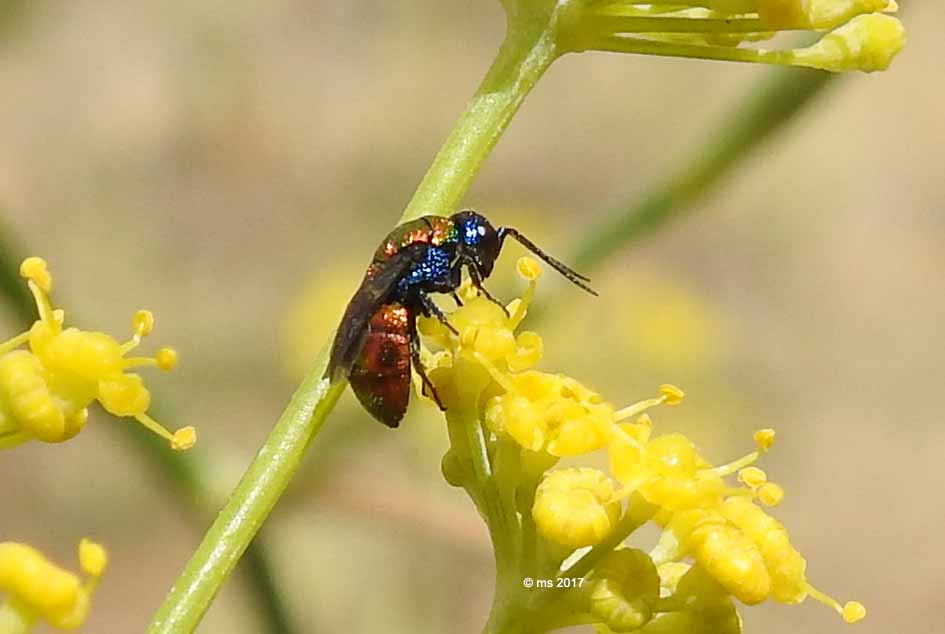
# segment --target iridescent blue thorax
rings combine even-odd
[[[454,275],[451,265],[455,254],[455,244],[445,244],[441,246],[431,246],[426,249],[421,260],[413,265],[397,284],[395,295],[404,300],[409,295],[418,291],[431,292],[437,292],[444,288],[453,289],[452,282]]]

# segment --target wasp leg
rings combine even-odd
[[[413,366],[420,377],[424,386],[441,411],[446,411],[446,407],[443,404],[434,385],[427,375],[420,357],[420,353],[418,337],[414,334],[411,338],[410,347]]]
[[[470,266],[468,269],[473,286],[477,289],[478,293],[482,295],[501,308],[508,318],[510,315],[506,306],[490,294],[484,286],[483,286],[481,277],[475,267]]]
[[[423,312],[426,316],[434,316],[454,334],[459,336],[459,332],[450,324],[446,316],[427,294],[420,292],[418,295]]]
[[[458,307],[462,307],[463,303],[458,295],[454,290],[451,294],[451,295],[457,306]]]

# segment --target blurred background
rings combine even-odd
[[[197,425],[206,506],[215,506],[236,482],[332,329],[380,238],[390,229],[487,66],[504,30],[498,2],[157,1],[0,2],[0,215],[15,249],[48,258],[56,283],[54,299],[79,326],[125,336],[132,311],[147,306],[158,318],[150,346],[175,345],[182,355],[178,372],[146,376],[166,425]],[[682,217],[602,263],[592,272],[601,298],[591,299],[547,276],[538,293],[548,370],[568,372],[619,406],[650,396],[665,381],[687,389],[684,406],[655,412],[657,431],[683,430],[717,463],[748,451],[756,427],[777,427],[781,441],[762,464],[788,495],[776,512],[807,559],[810,581],[844,599],[859,598],[871,611],[857,632],[938,632],[945,575],[942,387],[945,371],[945,214],[945,79],[939,2],[902,2],[911,44],[887,73],[843,77]],[[396,434],[369,419],[348,392],[264,530],[275,580],[298,632],[478,632],[490,607],[493,571],[487,532],[467,499],[438,475],[447,433],[435,409],[418,402]],[[769,69],[732,64],[595,54],[565,57],[538,85],[487,164],[466,201],[498,224],[511,224],[566,261],[593,227],[634,201],[689,154]],[[207,523],[146,463],[120,421],[95,411],[86,431],[64,445],[27,444],[0,456],[0,540],[27,541],[74,570],[78,538],[90,535],[108,546],[113,559],[83,632],[141,632],[197,543]],[[835,614],[811,602],[797,608],[769,605],[742,610],[748,633],[829,632],[846,628]],[[237,573],[213,605],[200,632],[265,632],[245,576]],[[509,275],[490,286],[507,299],[522,287]],[[23,329],[12,309],[2,307],[4,333]],[[498,266],[507,273],[522,250],[510,245]]]

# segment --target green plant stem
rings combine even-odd
[[[298,467],[305,449],[318,432],[345,386],[344,381],[327,387],[322,378],[327,361],[327,345],[314,367],[300,386],[260,451],[205,536],[151,622],[148,634],[185,634],[194,630],[230,572],[266,518]],[[546,18],[525,12],[510,19],[508,34],[493,65],[422,181],[401,218],[402,222],[426,213],[450,213],[458,206],[480,168],[531,88],[556,56],[553,35]]]
[[[318,432],[345,387],[342,381],[331,386],[323,377],[328,359],[327,348],[319,357],[314,366],[298,389],[262,447],[181,574],[164,603],[154,616],[147,632],[179,633],[193,632],[222,585],[267,517],[301,463],[306,448]]]
[[[449,215],[455,212],[486,159],[531,89],[558,55],[553,29],[545,12],[537,11],[533,14],[522,12],[510,18],[507,36],[487,74],[433,161],[401,218],[403,222],[428,214]]]
[[[728,113],[700,147],[687,156],[675,170],[648,191],[640,201],[617,210],[602,224],[592,229],[579,243],[572,261],[578,271],[587,272],[598,267],[614,255],[658,227],[692,209],[696,201],[731,172],[733,167],[788,122],[836,79],[837,75],[804,69],[778,69],[772,72]]]
[[[202,524],[210,514],[211,502],[201,484],[209,479],[194,453],[171,452],[166,441],[152,434],[144,433],[137,425],[117,424],[108,426],[108,431],[119,435],[134,448],[143,462],[149,466],[157,477],[165,482],[169,490],[185,501],[190,515]],[[269,634],[288,634],[294,631],[273,576],[267,548],[264,541],[257,539],[246,553],[246,570],[248,584],[261,610],[262,625]],[[25,257],[22,240],[0,219],[0,293],[24,329],[29,327],[36,319],[36,310],[33,298],[22,278],[18,276],[19,265]],[[152,405],[151,412],[158,419],[168,418],[157,413],[158,405]],[[75,321],[75,313],[70,309],[68,318]]]

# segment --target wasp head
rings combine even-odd
[[[459,260],[475,270],[481,279],[489,277],[493,269],[494,263],[498,256],[501,246],[501,241],[497,231],[485,217],[473,211],[468,210],[453,214],[452,219],[459,233],[459,242],[457,250]]]

